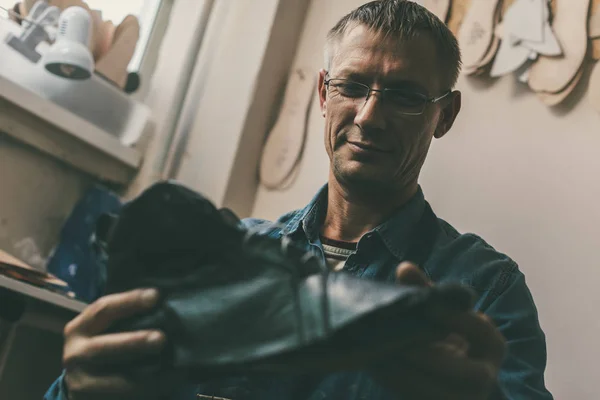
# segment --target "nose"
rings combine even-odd
[[[354,123],[364,131],[377,130],[381,130],[385,129],[385,121],[381,92],[372,90],[368,96],[362,104],[358,105],[359,108],[354,120]]]

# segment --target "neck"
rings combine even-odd
[[[396,211],[410,200],[417,191],[417,182],[396,191],[375,191],[358,193],[342,185],[334,178],[330,176],[328,188],[328,201],[326,217],[322,229],[322,235],[330,239],[356,243],[362,236],[382,223]]]

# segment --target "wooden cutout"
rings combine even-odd
[[[98,53],[98,60],[104,56],[108,51],[112,45],[114,39],[114,35],[116,28],[112,21],[103,21],[100,31],[100,35],[99,39],[97,43]]]
[[[554,24],[554,20],[557,14],[557,1],[559,0],[549,0],[551,12],[551,19]]]
[[[541,55],[533,65],[530,72],[529,83],[530,88],[536,92],[559,93],[568,86],[579,70],[585,58],[588,43],[587,34],[587,23],[590,0],[558,0],[556,4],[557,11],[555,15],[553,26],[557,38],[563,49],[564,57],[552,57]]]
[[[24,0],[20,2],[19,11],[21,15],[25,17],[29,15],[29,13],[35,4],[38,0]]]
[[[481,69],[477,67],[465,67],[463,68],[462,69],[462,73],[465,75],[473,75],[477,76],[481,74]]]
[[[501,20],[505,19],[504,18],[504,16],[510,7],[511,6],[512,6],[515,1],[516,0],[504,0],[502,3],[502,9],[501,14],[502,12],[502,16]]]
[[[502,11],[499,6],[496,10],[496,19],[494,22],[494,34],[492,39],[492,43],[490,43],[490,47],[487,52],[485,56],[483,57],[479,63],[479,69],[486,67],[492,63],[498,54],[498,50],[502,41],[502,36],[498,36],[496,33],[497,31],[496,27],[500,24],[500,20],[502,17]]]
[[[69,7],[73,6],[77,6],[85,8],[89,10],[89,6],[81,0],[51,0],[47,1],[49,5],[53,6],[57,6],[59,9],[63,10]]]
[[[501,43],[501,37],[497,35],[496,31],[499,23],[500,25],[501,11],[500,7],[497,8],[494,31],[492,42],[490,44],[489,48],[483,58],[477,65],[472,66],[468,66],[463,69],[463,73],[467,75],[480,75],[487,71],[490,63],[494,60],[496,56]]]
[[[504,0],[502,6],[501,14],[502,16],[502,21],[503,19],[503,18],[509,8],[515,1],[516,0]]]
[[[8,253],[0,249],[0,264],[5,265],[24,270],[30,273],[36,274],[40,276],[45,276],[45,273],[30,266],[24,262]]]
[[[501,36],[497,36],[495,27],[499,26],[502,16],[502,12],[501,7],[497,7],[496,17],[494,24],[494,30],[492,42],[485,57],[480,61],[480,67],[485,67],[492,63],[497,55],[501,42]]]
[[[493,40],[497,9],[500,0],[478,0],[472,3],[465,17],[461,28],[459,32],[458,39],[463,55],[463,64],[467,67],[471,67],[478,66],[480,61],[484,58]]]
[[[37,0],[31,1],[25,1],[18,3],[18,10],[16,10],[20,16],[27,17],[31,20],[34,20],[40,16],[43,11],[38,11],[38,15],[33,15],[32,11],[36,4]],[[11,18],[18,22],[18,21],[22,21],[16,16],[11,13]]]
[[[449,13],[448,22],[447,24],[449,28],[455,36],[458,36],[462,23],[467,12],[471,4],[472,0],[452,0]]]
[[[550,10],[546,3],[542,3],[543,7],[542,10],[543,32],[542,39],[539,41],[523,40],[521,45],[539,54],[550,56],[558,56],[563,54],[562,49],[555,35],[550,24]]]
[[[590,18],[589,27],[589,38],[593,39],[600,38],[600,13],[596,13],[593,17]]]
[[[491,44],[490,48],[487,53],[484,57],[479,63],[479,67],[484,67],[491,63],[496,57],[501,43],[501,39],[499,37],[495,36],[494,37]]]
[[[270,189],[282,189],[289,181],[297,167],[302,155],[306,140],[311,106],[315,96],[315,82],[309,68],[297,68],[290,77],[284,96],[283,106],[275,124],[268,137],[263,150],[259,171],[260,181],[262,185]]]
[[[499,22],[496,26],[494,30],[494,35],[499,38],[503,38],[504,36],[504,27],[502,22]]]
[[[111,47],[107,53],[96,63],[96,70],[121,88],[124,88],[126,83],[128,74],[127,67],[133,56],[139,37],[140,26],[137,18],[129,14],[116,29],[114,35],[114,39]]]
[[[0,249],[0,270],[2,274],[10,277],[27,278],[26,280],[41,283],[46,283],[67,288],[67,283],[46,272],[38,270],[32,267],[19,259]]]
[[[300,167],[301,163],[300,162],[295,166],[294,166],[293,170],[290,174],[290,176],[283,181],[280,186],[276,187],[278,191],[285,191],[292,187],[295,182],[299,176],[301,168]]]
[[[39,1],[45,1],[49,5],[58,7],[61,11],[68,7],[75,5],[90,9],[84,5],[83,0],[25,0],[21,2],[20,11],[25,16],[29,15],[29,13],[35,4]]]
[[[600,0],[592,0],[592,6],[590,14],[589,31],[590,37],[595,36],[596,31],[599,29],[600,22],[598,20],[600,17]],[[591,55],[592,59],[596,60],[600,60],[600,36],[590,42],[591,47]]]
[[[517,70],[519,68],[528,60],[530,54],[530,50],[521,46],[517,43],[513,43],[509,40],[503,39],[499,49],[490,73],[490,77],[499,77],[510,73]]]
[[[592,105],[596,111],[600,112],[600,62],[595,64],[595,65],[590,78],[588,93],[589,99]]]
[[[450,0],[424,0],[423,5],[430,11],[440,19],[441,21],[446,22],[449,13],[450,5]]]
[[[550,14],[548,3],[545,1],[536,3],[535,7],[532,7],[533,2],[524,8],[522,0],[505,0],[502,5],[502,21],[496,26],[495,35],[501,38],[505,37],[505,30],[504,23],[508,21],[508,30],[514,30],[515,23],[514,18],[515,12],[528,13],[538,15],[536,9],[539,8],[540,18],[539,22],[543,25],[544,33],[544,40],[539,42],[533,42],[522,40],[516,38],[503,40],[494,65],[489,73],[493,77],[500,76],[519,69],[524,64],[537,59],[539,53],[533,51],[532,47],[536,50],[545,54],[562,54],[560,47],[549,24]],[[519,71],[518,80],[523,83],[527,82],[529,75],[529,66],[525,70]],[[517,34],[518,34],[522,24],[517,24]],[[517,15],[517,20],[522,19],[522,16]],[[511,8],[515,3],[517,8]],[[519,49],[519,45],[526,48]]]
[[[593,40],[591,44],[592,46],[592,50],[591,54],[593,59],[596,60],[600,60],[600,38]]]
[[[542,42],[544,39],[544,25],[548,20],[549,12],[547,4],[547,0],[516,0],[512,6],[507,12],[504,22],[505,30],[509,32],[513,37],[523,40],[529,40],[535,42]]]
[[[589,36],[591,39],[600,38],[600,0],[592,0],[592,3],[590,11],[589,24],[588,22],[589,30]]]
[[[545,104],[549,106],[555,106],[563,102],[573,91],[576,87],[580,80],[583,74],[584,69],[582,65],[577,74],[569,85],[565,89],[558,93],[549,93],[543,92],[537,93],[538,98]]]
[[[528,41],[522,41],[522,46],[527,48],[541,55],[552,56],[559,56],[563,54],[562,49],[550,25],[546,23],[544,30],[545,30],[544,37],[544,41],[540,43],[536,42]]]
[[[470,69],[465,69],[464,72],[466,75],[473,76],[480,76],[484,74],[488,69],[487,67],[480,67],[476,68]]]
[[[521,43],[513,37],[513,31],[520,28],[517,26],[523,18],[519,13],[527,13],[531,14],[532,10],[530,6],[523,7],[522,4],[524,4],[522,0],[517,0],[511,8],[506,8],[501,25],[497,27],[496,34],[503,38],[493,65],[490,71],[490,77],[499,77],[515,71],[525,64],[529,58],[531,50],[521,46]],[[529,15],[530,18],[536,18],[533,15]],[[542,9],[540,5],[540,12],[541,14]],[[539,19],[543,16],[540,14]]]
[[[90,47],[95,63],[99,60],[102,55],[103,25],[102,12],[98,10],[94,10],[88,9],[89,14],[90,13],[92,25],[91,27],[90,42],[89,47]]]
[[[518,79],[519,82],[526,84],[529,78],[529,73],[530,69],[528,68],[527,68],[519,74],[517,79]]]

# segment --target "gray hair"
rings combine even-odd
[[[325,69],[329,71],[335,51],[335,47],[341,40],[348,30],[359,25],[363,25],[373,31],[381,33],[386,37],[393,36],[400,40],[413,38],[422,32],[428,32],[435,41],[440,61],[443,65],[447,66],[444,79],[449,88],[454,87],[460,73],[461,65],[461,55],[457,39],[444,22],[424,7],[414,2],[406,0],[376,0],[365,4],[352,11],[341,19],[328,33],[325,48]]]

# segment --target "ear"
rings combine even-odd
[[[321,110],[324,118],[326,114],[326,109],[327,105],[326,101],[327,97],[327,88],[325,82],[327,71],[323,69],[322,68],[319,72],[318,81],[318,90]]]
[[[441,115],[436,128],[434,135],[434,137],[438,139],[443,137],[451,128],[453,125],[455,120],[461,109],[461,105],[462,101],[460,91],[454,91],[449,96],[448,95],[449,99],[442,100],[441,105],[443,107],[441,111]]]

